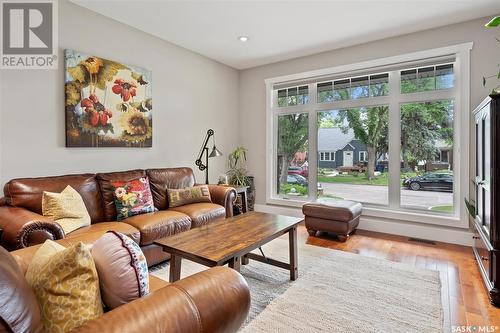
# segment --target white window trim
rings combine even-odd
[[[319,153],[320,157],[319,161],[324,162],[334,162],[335,160],[335,151],[320,151]],[[323,158],[321,158],[321,154],[323,154]],[[328,155],[328,160],[327,158]]]
[[[367,161],[366,160],[367,151],[359,151],[358,154],[358,161],[363,162]],[[362,154],[364,154],[364,158],[362,160],[361,155]]]
[[[305,201],[314,199],[316,194],[309,190],[309,197],[303,200],[276,198],[274,181],[276,177],[275,158],[275,148],[277,144],[277,139],[273,134],[277,129],[277,115],[304,112],[309,113],[309,133],[316,133],[317,112],[322,110],[331,110],[331,103],[321,103],[325,107],[318,108],[319,104],[309,100],[309,104],[290,107],[273,108],[275,102],[273,86],[278,83],[282,84],[291,81],[309,80],[318,77],[340,75],[344,73],[351,73],[354,77],[356,72],[367,71],[402,63],[418,62],[438,57],[455,56],[455,64],[454,68],[455,82],[454,88],[440,91],[434,91],[429,95],[430,99],[426,98],[425,93],[419,93],[419,100],[434,100],[454,98],[455,107],[454,142],[458,142],[458,148],[453,156],[455,167],[454,171],[455,179],[460,180],[454,182],[454,205],[459,208],[454,216],[423,213],[400,208],[400,172],[398,168],[389,175],[389,183],[393,185],[389,190],[389,207],[379,207],[366,204],[364,210],[364,215],[382,217],[390,219],[465,228],[469,228],[468,215],[465,206],[462,202],[462,198],[469,196],[469,165],[468,161],[469,151],[470,88],[470,52],[474,43],[465,43],[351,64],[271,78],[265,80],[266,92],[266,203],[297,207],[302,206]],[[365,99],[342,101],[347,103],[344,107],[370,106],[365,103],[369,100],[377,104],[388,104],[391,109],[399,109],[400,103],[418,101],[410,94],[395,94],[391,92],[399,91],[399,78],[389,75],[390,95]],[[309,170],[317,170],[317,139],[313,134],[309,143],[308,155],[312,157],[309,161]],[[389,147],[390,165],[399,165],[399,148],[395,142],[390,141]],[[390,126],[389,137],[397,138],[401,135],[399,126]],[[391,112],[389,122],[394,123],[400,122],[400,115],[396,112]],[[309,84],[309,96],[317,96],[316,84]],[[309,175],[309,184],[317,184],[317,176],[314,172]],[[313,111],[309,110],[314,107]]]

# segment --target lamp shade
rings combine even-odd
[[[209,156],[210,157],[216,157],[224,155],[221,153],[223,152],[221,152],[217,149],[215,145],[214,144],[212,151]]]

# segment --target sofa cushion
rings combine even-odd
[[[184,167],[182,168],[173,168],[151,169],[146,170],[149,179],[155,207],[160,210],[164,210],[168,208],[167,189],[180,189],[194,186],[195,180],[193,172],[191,168]]]
[[[22,272],[13,256],[6,250],[0,246],[0,332],[30,332],[37,333],[42,331],[42,325],[39,305],[34,293],[26,281]]]
[[[207,202],[212,203],[211,199],[209,189],[207,185],[201,185],[199,186],[189,187],[182,189],[167,189],[168,196],[168,200],[169,208],[179,207],[187,204],[196,203]]]
[[[145,213],[153,212],[155,209],[147,176],[139,179],[135,179],[130,181],[113,181],[112,185],[114,189],[115,206],[117,211],[117,219],[120,221],[129,217]]]
[[[32,287],[42,311],[42,322],[46,332],[68,332],[81,325],[86,321],[98,318],[103,312],[100,294],[98,277],[94,262],[88,247],[80,242],[68,248],[62,246],[48,239],[37,251],[33,257],[26,274],[27,283]]]
[[[70,175],[51,177],[30,178],[14,179],[5,184],[4,189],[5,199],[6,203],[12,206],[22,207],[42,215],[42,195],[44,191],[60,193],[69,185],[81,195],[93,223],[98,222],[105,221],[100,190],[93,174],[78,174],[76,175]]]
[[[129,181],[147,176],[144,170],[131,170],[129,171],[116,172],[104,173],[100,173],[96,174],[96,178],[99,184],[100,190],[102,195],[104,214],[106,221],[115,221],[117,216],[114,199],[114,187],[112,184],[113,181]]]
[[[43,216],[50,217],[56,221],[62,228],[65,234],[67,234],[81,227],[89,226],[91,222],[90,216],[80,194],[69,185],[60,193],[56,193],[44,191],[42,198],[42,206]]]
[[[191,219],[185,214],[170,210],[158,211],[156,212],[138,215],[128,218],[120,223],[128,224],[134,227],[140,231],[140,246],[145,245],[152,244],[155,240],[189,230],[191,227]]]
[[[95,241],[108,231],[114,231],[122,233],[128,236],[132,239],[139,244],[141,239],[140,233],[138,229],[129,224],[124,223],[120,222],[101,222],[85,227],[76,230],[67,235],[66,234],[66,239],[79,238],[84,236],[88,241],[81,240],[86,243]]]
[[[149,282],[150,292],[153,292],[160,289],[165,287],[171,284],[166,281],[153,275],[149,274]]]
[[[100,288],[103,302],[108,308],[113,309],[121,305],[128,303],[149,293],[149,289],[148,266],[145,258],[139,246],[135,242],[125,235],[117,232],[108,232],[95,242],[92,248],[92,255],[98,272]]]
[[[195,203],[169,209],[170,210],[180,212],[187,215],[191,218],[192,224],[192,228],[204,225],[215,220],[223,219],[226,216],[224,207],[217,204],[209,203]]]

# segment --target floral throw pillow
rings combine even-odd
[[[111,182],[114,189],[115,204],[117,212],[117,219],[120,221],[132,216],[155,211],[154,204],[147,176],[139,179],[128,181],[115,181]]]

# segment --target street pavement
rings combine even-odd
[[[388,205],[388,186],[368,185],[360,185],[333,183],[321,183],[324,190],[324,194],[328,194],[347,199],[380,205]],[[453,205],[453,193],[449,192],[427,191],[413,191],[406,188],[401,188],[401,205],[404,206],[423,209],[427,209],[430,207],[440,205]]]

